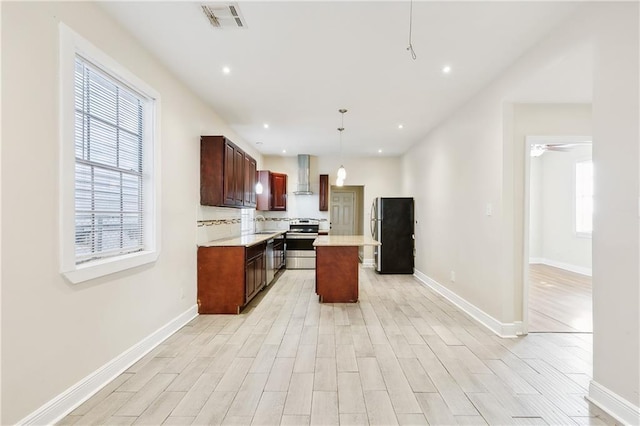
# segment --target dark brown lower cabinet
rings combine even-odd
[[[274,254],[274,267],[276,272],[285,267],[285,246],[283,237],[278,239],[275,239],[273,252]]]
[[[249,247],[199,247],[197,259],[198,267],[197,277],[198,287],[198,313],[203,314],[238,314],[266,284],[266,269],[265,256],[266,242]]]
[[[266,284],[266,263],[265,254],[266,244],[260,244],[246,249],[246,261],[245,300],[245,304],[249,302]]]

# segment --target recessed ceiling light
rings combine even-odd
[[[231,70],[228,66],[224,66],[222,69],[222,71],[224,74],[228,74],[232,71]]]
[[[264,123],[263,126],[266,130],[267,129],[269,128],[269,124],[268,123]]]
[[[403,129],[404,125],[403,127],[403,124],[399,124],[398,127],[398,129]]]
[[[451,66],[447,65],[445,65],[442,69],[442,73],[447,74],[449,74],[450,73],[452,69],[451,70]]]
[[[284,149],[283,148],[282,153],[286,153],[286,149]]]
[[[382,149],[378,149],[378,153],[382,153]]]

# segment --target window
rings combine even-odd
[[[143,215],[144,210],[143,193],[143,133],[145,125],[143,114],[145,99],[111,78],[79,56],[76,58],[75,89],[75,240],[76,264],[144,250]]]
[[[155,114],[159,99],[153,90],[61,23],[60,33],[61,93],[61,220],[62,272],[73,282],[80,282],[154,261],[157,257],[158,208],[157,137]]]
[[[575,230],[578,235],[590,236],[592,232],[593,200],[593,165],[591,160],[586,161],[580,161],[576,163],[575,172],[576,191],[575,210],[576,215],[575,222]]]

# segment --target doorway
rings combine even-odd
[[[530,136],[526,138],[525,181],[524,298],[523,303],[525,324],[528,332],[592,332],[591,249],[591,229],[593,206],[593,167],[591,161],[591,141],[589,137],[542,137]]]
[[[338,186],[332,185],[330,189],[330,235],[364,235],[364,186],[358,185]],[[372,264],[373,260],[373,248],[368,246],[366,247],[359,247],[359,254],[360,262],[367,264]]]
[[[356,195],[354,191],[342,190],[336,190],[331,192],[331,229],[330,233],[333,235],[355,235],[356,216],[355,212],[356,208]]]

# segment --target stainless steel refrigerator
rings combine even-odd
[[[383,245],[374,248],[375,268],[378,273],[401,274],[413,274],[414,270],[414,198],[376,198],[372,204],[371,213],[371,233],[373,238]]]

